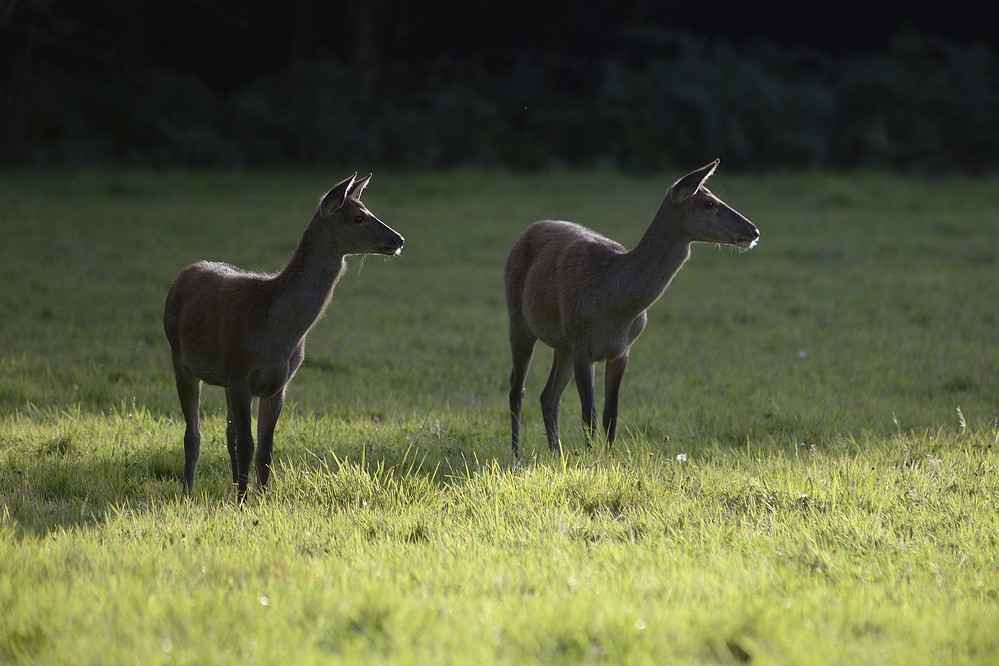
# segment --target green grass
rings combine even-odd
[[[748,254],[698,245],[635,347],[622,391],[621,433],[614,450],[584,451],[575,391],[563,398],[564,459],[548,454],[537,401],[551,357],[540,345],[528,383],[523,461],[510,457],[506,396],[509,367],[501,273],[505,252],[528,221],[543,217],[573,218],[633,246],[676,173],[634,180],[608,171],[519,175],[473,171],[419,176],[378,172],[364,199],[374,212],[408,238],[401,258],[352,260],[327,315],[314,330],[277,433],[273,485],[240,508],[229,483],[221,390],[206,388],[204,448],[194,496],[181,492],[182,430],[160,318],[165,291],[179,267],[203,257],[271,271],[284,263],[323,190],[345,174],[0,173],[0,663],[491,663],[995,663],[999,658],[999,225],[998,179],[911,180],[882,175],[730,174],[722,167],[711,188],[761,227],[761,244]]]

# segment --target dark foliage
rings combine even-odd
[[[451,56],[413,61],[382,59],[375,78],[333,55],[304,57],[238,85],[221,86],[179,66],[61,61],[35,65],[27,76],[16,62],[0,82],[0,165],[58,165],[105,163],[159,167],[263,167],[362,164],[411,168],[436,168],[468,163],[526,169],[565,165],[610,165],[637,171],[689,166],[719,155],[731,166],[749,169],[874,167],[913,172],[982,172],[999,167],[999,61],[994,51],[979,43],[963,44],[911,34],[898,38],[886,52],[846,58],[764,45],[738,47],[675,33],[656,31],[629,34],[630,43],[640,45],[641,58],[623,54],[580,58],[533,50],[471,58]]]

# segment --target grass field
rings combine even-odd
[[[613,450],[584,450],[575,391],[563,397],[564,459],[548,454],[537,400],[551,359],[540,345],[528,383],[523,461],[516,465],[509,451],[508,372],[502,268],[506,251],[525,224],[542,217],[574,219],[633,246],[677,173],[637,179],[606,171],[515,175],[474,170],[421,176],[376,172],[364,202],[408,239],[401,258],[352,260],[325,318],[315,328],[277,431],[272,485],[239,508],[229,481],[221,389],[205,389],[205,436],[195,494],[182,492],[182,428],[161,321],[163,297],[177,269],[202,257],[270,271],[284,264],[323,191],[348,173],[262,174],[81,172],[0,175],[0,663],[633,663],[997,663],[999,655],[999,179],[903,179],[885,175],[735,174],[721,166],[711,189],[761,228],[761,244],[748,254],[698,245],[636,344],[621,395],[619,438]]]

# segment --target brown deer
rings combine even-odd
[[[540,400],[550,450],[561,450],[558,419],[560,398],[574,373],[581,404],[587,447],[594,437],[596,414],[593,383],[593,367],[596,362],[606,361],[603,424],[609,447],[615,439],[618,410],[618,395],[631,347],[647,324],[647,310],[664,292],[689,257],[691,242],[725,243],[748,249],[755,245],[760,234],[754,225],[711,193],[704,185],[720,162],[716,160],[676,181],[669,189],[657,213],[638,245],[629,252],[620,244],[576,223],[543,219],[530,225],[517,240],[506,259],[504,279],[509,317],[509,337],[513,361],[509,398],[512,427],[512,449],[519,457],[521,412],[524,398],[524,385],[537,339],[554,348],[554,361]]]
[[[285,268],[275,275],[251,273],[224,263],[201,261],[182,269],[171,286],[165,302],[164,327],[171,349],[177,389],[186,424],[184,481],[188,490],[192,489],[200,450],[200,395],[202,382],[224,387],[227,407],[227,443],[233,479],[241,501],[245,498],[254,443],[251,432],[251,400],[258,396],[256,470],[261,489],[269,479],[275,427],[285,401],[286,387],[303,361],[306,336],[326,309],[336,285],[345,268],[345,256],[355,254],[399,255],[405,239],[378,219],[359,200],[372,175],[358,180],[356,173],[334,186],[323,198]]]

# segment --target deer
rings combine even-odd
[[[509,341],[512,358],[509,399],[513,454],[520,458],[521,416],[527,375],[538,339],[554,349],[552,366],[540,399],[549,450],[562,453],[558,416],[561,396],[573,375],[580,400],[584,433],[587,449],[595,437],[594,364],[605,362],[603,428],[609,449],[615,440],[618,418],[618,398],[631,347],[646,327],[649,307],[659,299],[690,256],[692,242],[736,245],[741,251],[754,247],[761,236],[756,226],[709,191],[705,184],[720,163],[717,159],[672,183],[645,234],[632,250],[582,225],[562,220],[540,220],[526,227],[509,252],[505,263],[504,282],[509,320]]]
[[[224,387],[227,407],[226,436],[232,476],[241,503],[245,500],[252,458],[261,490],[270,476],[275,428],[284,405],[287,386],[303,362],[307,335],[324,314],[346,265],[345,256],[363,254],[398,256],[406,240],[367,209],[360,198],[372,175],[357,180],[357,172],[327,191],[284,268],[276,274],[253,273],[221,262],[200,261],[183,268],[173,281],[165,300],[163,326],[170,346],[177,391],[186,426],[184,437],[184,485],[189,493],[193,490],[201,440],[199,411],[202,383]],[[251,429],[252,398],[258,398],[256,456]]]

